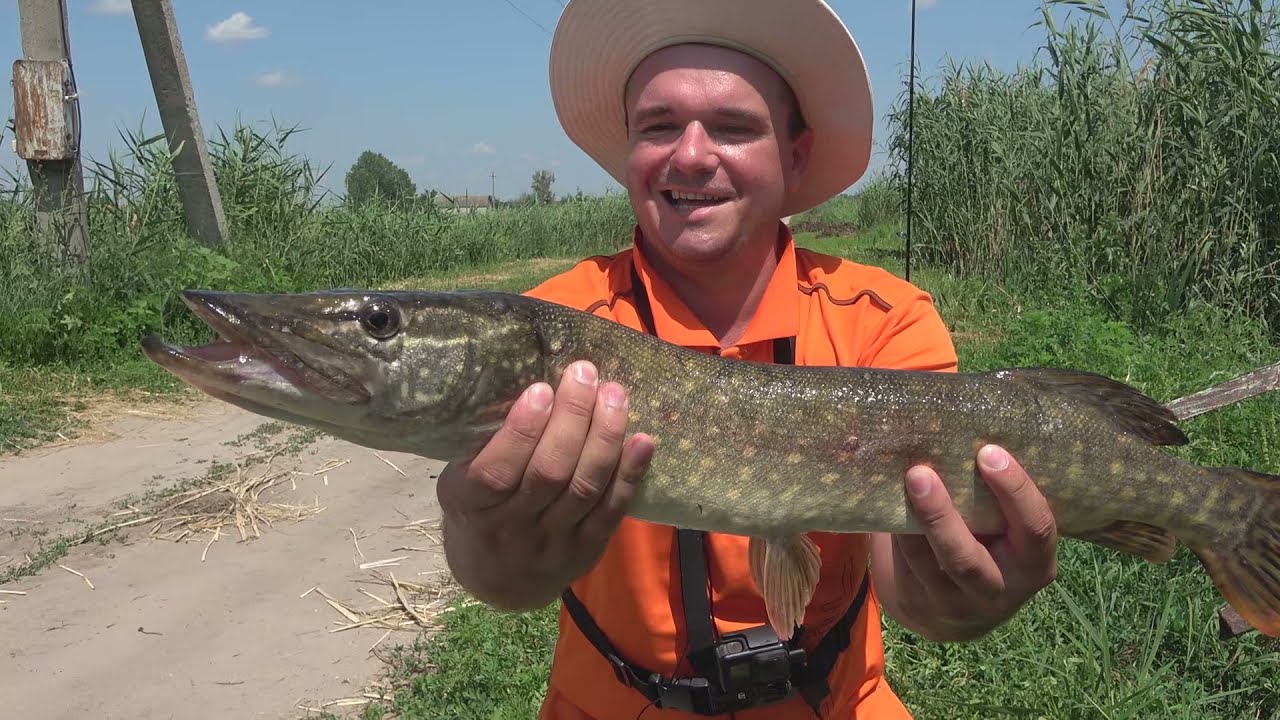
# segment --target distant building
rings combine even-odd
[[[437,190],[435,200],[437,207],[444,209],[454,210],[460,213],[487,212],[496,205],[492,195],[474,195],[466,194],[450,195]]]

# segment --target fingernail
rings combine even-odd
[[[544,383],[539,383],[530,387],[527,392],[527,396],[530,407],[537,411],[543,411],[550,407],[552,399],[552,393],[550,387]]]
[[[580,362],[575,367],[575,377],[578,382],[587,385],[593,385],[596,381],[596,371],[592,364],[585,362]]]
[[[609,409],[620,409],[624,407],[626,399],[625,394],[620,387],[613,385],[608,385],[603,390],[604,401]]]
[[[994,445],[987,445],[982,448],[979,454],[979,462],[988,469],[996,471],[1004,470],[1009,466],[1010,458],[1007,452],[998,446]]]
[[[908,470],[906,481],[908,492],[915,497],[923,497],[928,494],[932,486],[932,479],[927,471],[918,469]]]

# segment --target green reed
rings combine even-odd
[[[1099,0],[1051,0],[1039,10],[1038,23],[1045,35],[1041,54],[1009,73],[981,63],[951,63],[917,85],[915,111],[913,244],[918,258],[966,277],[982,276],[1024,292],[1080,290],[1106,305],[1117,316],[1145,325],[1205,304],[1248,315],[1280,332],[1280,205],[1280,60],[1275,51],[1279,26],[1275,8],[1258,0],[1151,0],[1131,3],[1122,17],[1113,17]],[[907,110],[904,93],[891,111],[893,179],[901,188],[905,180]]]

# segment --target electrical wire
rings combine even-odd
[[[504,0],[507,4],[531,22],[549,36],[553,34],[549,30],[526,12],[512,2],[512,0]]]
[[[907,187],[906,229],[905,248],[905,278],[909,283],[911,274],[912,247],[913,193],[913,158],[914,102],[916,55],[916,0],[912,0],[912,5],[910,39],[910,62],[908,100]]]

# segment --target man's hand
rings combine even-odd
[[[471,461],[450,464],[439,477],[437,491],[442,508],[446,558],[456,579],[478,598],[497,607],[512,610],[534,609],[552,601],[567,584],[596,564],[636,491],[653,451],[653,440],[643,433],[626,440],[627,398],[624,389],[615,383],[599,384],[594,366],[578,362],[567,369],[555,394],[545,382],[532,385],[511,409],[502,427]]]
[[[924,535],[877,536],[873,539],[872,564],[878,593],[883,597],[886,611],[900,623],[933,640],[970,640],[979,638],[1014,615],[1033,596],[1056,579],[1057,525],[1047,502],[1022,468],[1002,448],[987,445],[978,454],[978,469],[997,500],[1007,521],[1004,534],[980,539],[970,531],[955,508],[946,489],[933,469],[919,465],[908,470],[906,485],[913,509],[924,530]]]

